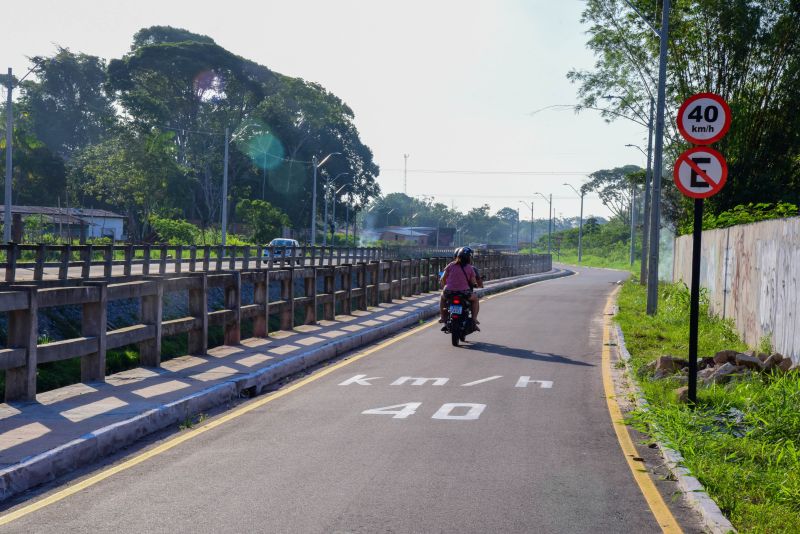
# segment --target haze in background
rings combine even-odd
[[[577,216],[580,202],[563,183],[582,184],[582,173],[632,163],[645,167],[644,157],[626,143],[646,144],[646,129],[623,120],[608,125],[596,113],[549,110],[531,116],[532,111],[554,104],[574,104],[576,88],[564,77],[571,68],[591,68],[594,59],[584,46],[586,38],[580,19],[583,1],[526,1],[500,0],[491,2],[438,0],[393,2],[364,0],[228,2],[143,0],[133,3],[81,0],[66,2],[42,0],[16,3],[0,37],[0,68],[12,67],[18,77],[30,68],[27,56],[54,54],[55,44],[108,59],[124,55],[135,32],[146,26],[171,25],[209,36],[228,50],[285,74],[318,82],[352,106],[363,141],[372,148],[381,170],[379,181],[384,194],[403,190],[403,154],[408,154],[408,195],[433,195],[436,199],[463,211],[488,202],[494,211],[505,206],[519,208],[518,199],[530,201],[535,191],[553,195],[556,216]],[[597,198],[586,197],[585,214],[609,215]],[[537,196],[535,217],[546,218],[547,204]],[[555,173],[550,175],[499,174],[484,171],[529,171]],[[443,173],[430,171],[468,171],[472,173]],[[522,218],[530,215],[522,206]]]

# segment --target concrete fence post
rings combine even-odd
[[[93,337],[97,339],[96,351],[81,358],[81,382],[85,383],[92,382],[105,382],[106,364],[106,354],[107,344],[106,340],[107,324],[107,282],[85,282],[84,285],[95,287],[98,291],[98,299],[93,302],[83,303],[82,308],[81,328],[83,337]]]
[[[351,315],[352,309],[352,292],[353,280],[352,276],[353,270],[353,265],[348,262],[345,266],[344,274],[342,279],[345,292],[345,298],[342,309],[342,313],[345,315]]]
[[[209,245],[204,245],[203,250],[202,271],[206,272],[210,271],[210,265],[211,249]]]
[[[250,258],[250,246],[246,244],[243,251],[242,270],[246,271],[249,270]]]
[[[163,282],[161,278],[151,278],[150,283],[154,285],[155,290],[153,294],[141,297],[141,323],[153,326],[154,336],[149,339],[139,343],[140,361],[141,365],[147,367],[159,367],[161,359],[161,338],[163,307]]]
[[[330,295],[330,299],[323,306],[323,318],[326,320],[335,320],[335,308],[336,300],[335,289],[336,267],[332,265],[325,273],[323,279],[323,290],[326,295]]]
[[[83,246],[82,253],[82,261],[81,277],[85,279],[89,278],[93,252],[93,246],[90,244]]]
[[[233,279],[231,283],[225,286],[225,307],[233,312],[233,319],[227,322],[224,328],[224,345],[235,345],[240,343],[241,339],[241,290],[242,286],[241,279],[241,272],[234,270],[231,273]]]
[[[150,275],[151,245],[150,244],[144,246],[143,253],[143,261],[142,274],[145,276]]]
[[[15,243],[10,243],[5,246],[7,254],[7,260],[5,276],[5,281],[8,283],[13,283],[15,279],[17,258],[19,253],[18,245]]]
[[[159,274],[164,275],[166,272],[166,268],[168,252],[168,247],[164,243],[160,246],[159,269]]]
[[[270,272],[262,269],[258,274],[254,282],[254,303],[258,306],[259,310],[258,314],[253,320],[253,336],[265,338],[268,334],[269,310],[269,278]]]
[[[197,281],[195,286],[189,289],[188,296],[188,314],[200,322],[199,326],[188,332],[188,353],[194,355],[206,355],[208,347],[208,280],[206,271],[192,275]]]
[[[25,351],[23,366],[7,369],[5,379],[5,401],[35,401],[36,389],[38,321],[37,289],[33,286],[13,286],[9,289],[26,292],[28,309],[8,311],[7,338],[7,344],[9,348],[19,348]]]
[[[174,250],[175,257],[174,262],[175,267],[174,272],[178,274],[182,273],[183,255],[183,245],[177,245]]]
[[[316,282],[318,273],[318,267],[314,267],[310,269],[313,273],[310,278],[304,275],[304,282],[305,296],[307,300],[305,307],[305,317],[304,324],[315,324],[317,321],[317,286]]]
[[[236,265],[237,251],[238,247],[236,246],[230,246],[229,249],[230,256],[229,261],[229,270],[236,270]]]
[[[190,245],[189,250],[189,272],[193,273],[196,272],[197,262],[197,247],[194,245]]]
[[[222,245],[218,245],[217,248],[217,254],[215,270],[217,271],[221,271],[222,269],[222,264],[225,251],[225,249]]]
[[[34,280],[39,281],[43,280],[44,269],[44,265],[46,257],[47,249],[47,245],[43,244],[39,244],[37,248],[36,257],[36,262],[34,270]]]
[[[367,263],[359,262],[356,266],[356,270],[357,284],[360,289],[360,295],[357,300],[357,309],[362,310],[367,310]]]
[[[108,245],[104,247],[104,278],[110,278],[112,277],[114,250],[114,245]]]
[[[285,303],[280,315],[280,330],[293,330],[294,324],[294,276],[295,270],[290,268],[288,278],[281,279],[281,300]]]
[[[124,258],[123,273],[125,277],[131,276],[134,253],[133,244],[126,244],[124,250]]]

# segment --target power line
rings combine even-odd
[[[524,171],[478,170],[462,170],[446,169],[442,170],[430,169],[408,169],[409,173],[432,174],[456,174],[479,175],[484,175],[488,174],[495,175],[520,175],[543,176],[588,176],[592,172],[578,171]],[[394,172],[403,172],[405,169],[382,169],[383,171]]]

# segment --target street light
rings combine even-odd
[[[316,155],[312,156],[313,175],[312,198],[311,218],[310,237],[310,243],[312,247],[315,246],[316,240],[316,200],[317,194],[316,190],[317,176],[317,170],[328,161],[328,159],[335,155],[341,155],[341,152],[333,152],[325,156],[319,163]]]
[[[580,196],[581,203],[580,206],[579,232],[578,255],[578,263],[580,264],[582,260],[582,234],[583,212],[583,204],[585,192],[582,188],[580,193],[575,187],[568,183],[564,183],[563,185],[570,187],[574,192]]]
[[[336,228],[335,210],[336,206],[336,199],[338,194],[346,187],[351,184],[347,183],[341,186],[335,191],[333,195],[332,210],[332,219],[330,227],[331,227],[331,241],[334,245],[334,236]]]
[[[541,196],[544,200],[549,202],[549,212],[548,235],[548,254],[551,255],[552,245],[551,247],[552,237],[552,222],[553,218],[552,199],[552,194],[549,195],[549,201],[542,193],[536,192],[535,195]]]
[[[11,241],[12,212],[12,192],[13,170],[13,109],[12,92],[14,87],[13,74],[12,68],[9,67],[7,73],[6,134],[6,166],[4,196],[4,235],[3,240],[7,243]],[[38,67],[42,66],[42,62],[37,62],[26,74],[17,81],[17,86]]]
[[[654,102],[652,98],[650,100],[650,126],[648,134],[648,145],[646,153],[642,148],[637,145],[631,144],[626,144],[625,147],[633,147],[637,149],[645,155],[647,162],[644,196],[643,227],[642,247],[640,271],[640,285],[646,285],[648,277],[648,250],[651,232],[652,232],[650,217],[651,203],[652,160],[652,150],[653,132],[652,125],[654,106]]]
[[[328,220],[328,198],[330,191],[330,187],[336,180],[342,176],[351,174],[348,172],[341,172],[334,179],[327,178],[325,187],[324,206],[324,217],[323,246],[327,246],[327,231],[329,223]],[[335,204],[335,197],[334,202]]]
[[[518,201],[523,204],[531,210],[530,231],[531,253],[533,253],[534,241],[534,203],[535,202],[531,201],[530,205],[526,202],[522,200]]]

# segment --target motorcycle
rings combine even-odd
[[[469,293],[456,293],[448,295],[445,302],[447,313],[447,319],[442,331],[451,335],[452,346],[459,346],[459,341],[464,342],[466,336],[476,331],[475,325],[472,316],[472,311],[470,297]]]

